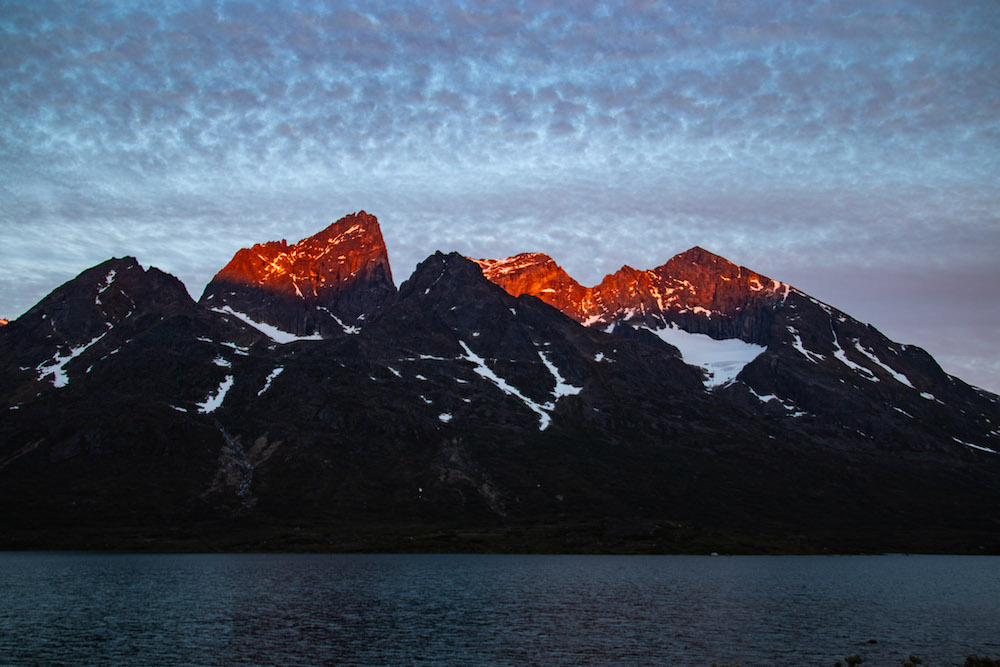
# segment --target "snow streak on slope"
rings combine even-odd
[[[273,381],[279,374],[283,372],[284,368],[280,366],[273,369],[271,373],[267,376],[263,388],[259,390],[257,395],[260,396],[264,394],[268,389]]]
[[[853,340],[855,347],[858,351],[884,370],[900,383],[912,389],[914,388],[906,375],[898,372],[884,363],[870,350],[860,343],[858,339]]]
[[[996,450],[971,443],[963,441],[955,437],[951,438],[960,444],[964,445],[968,447],[987,452],[995,454],[999,453]]]
[[[69,382],[69,377],[65,370],[65,365],[70,361],[84,352],[103,338],[109,332],[106,332],[87,343],[73,348],[65,355],[58,353],[52,359],[42,363],[36,369],[39,373],[38,379],[40,380],[50,375],[52,376],[53,386],[57,388],[65,387]]]
[[[207,397],[205,401],[196,404],[200,413],[209,413],[213,412],[221,406],[229,389],[233,386],[234,378],[232,375],[227,375],[215,392]]]
[[[562,376],[558,369],[549,358],[547,353],[539,351],[539,356],[547,369],[553,377],[555,381],[555,386],[552,393],[555,400],[563,396],[575,395],[581,392],[583,387],[578,387],[568,384]]]
[[[711,388],[723,385],[735,379],[739,372],[765,350],[765,347],[748,343],[738,339],[716,340],[705,334],[690,333],[680,329],[671,327],[652,331],[657,336],[680,350],[684,362],[690,365],[700,366],[708,372],[708,377],[705,381],[706,386]]]
[[[320,340],[323,338],[318,334],[314,334],[307,336],[300,336],[282,330],[272,325],[255,321],[247,315],[234,310],[229,306],[225,306],[221,308],[212,308],[214,312],[235,316],[256,329],[277,343],[282,344],[300,340]]]
[[[516,397],[530,409],[539,415],[539,430],[544,430],[549,425],[551,418],[542,405],[535,402],[523,394],[516,388],[512,386],[504,379],[500,377],[486,365],[485,359],[475,354],[464,341],[458,341],[465,352],[464,356],[460,358],[475,364],[474,372],[493,383],[506,394]]]

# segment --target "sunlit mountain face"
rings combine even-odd
[[[386,247],[376,217],[362,211],[342,218],[317,234],[289,246],[286,241],[272,241],[239,250],[228,264],[209,282],[199,302],[213,309],[231,311],[253,322],[260,322],[294,335],[331,335],[351,331],[359,326],[365,318],[377,315],[395,293]]]
[[[637,270],[626,265],[594,287],[583,288],[549,257],[539,253],[527,253],[500,260],[476,259],[486,277],[514,295],[532,294],[588,326],[606,327],[622,320],[655,328],[676,325],[693,332],[709,334],[717,338],[737,338],[758,344],[767,344],[766,328],[759,320],[763,311],[773,310],[776,303],[786,301],[790,286],[734,264],[699,247],[694,247],[652,270]]]
[[[593,287],[583,287],[543,253],[474,261],[455,253],[430,255],[397,290],[377,219],[360,211],[295,244],[274,241],[239,250],[194,302],[178,279],[129,258],[107,260],[57,288],[0,333],[0,504],[19,511],[0,515],[0,546],[468,550],[474,534],[478,548],[537,551],[1000,551],[1000,399],[943,372],[930,355],[788,285],[695,247],[648,271],[623,267]]]

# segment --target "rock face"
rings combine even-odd
[[[227,446],[222,427],[210,420],[192,419],[208,396],[214,396],[229,378],[228,359],[246,353],[263,339],[259,331],[196,305],[179,280],[154,268],[145,271],[133,257],[109,260],[84,272],[52,292],[29,311],[0,330],[0,465],[5,508],[0,515],[9,528],[33,529],[45,525],[52,536],[76,522],[99,527],[101,532],[148,522],[191,521],[206,501],[222,506],[234,504],[214,480]]]
[[[361,326],[365,318],[375,317],[396,294],[387,252],[376,217],[361,211],[342,218],[322,231],[291,246],[284,241],[273,241],[241,249],[207,286],[200,300],[200,304],[216,309],[227,309],[246,315],[250,320],[271,325],[291,334],[334,336]]]
[[[921,349],[892,342],[872,328],[789,287],[695,248],[650,272],[625,268],[588,291],[542,255],[475,263],[453,253],[428,256],[397,292],[380,289],[380,254],[368,242],[345,248],[369,217],[359,214],[277,254],[291,265],[326,266],[318,246],[337,247],[341,284],[327,267],[306,287],[299,269],[270,272],[251,261],[259,283],[231,293],[218,287],[196,304],[176,279],[126,257],[80,273],[0,332],[0,547],[226,549],[614,551],[1000,551],[1000,399],[947,375]],[[351,325],[305,340],[281,336],[266,279],[293,291],[300,314],[357,313]],[[686,338],[710,326],[710,344],[734,344],[752,351],[725,382],[709,381],[718,368],[691,366]],[[257,329],[219,305],[263,321],[272,325]]]
[[[788,297],[789,286],[732,263],[699,247],[694,247],[654,269],[642,271],[624,265],[617,273],[607,275],[597,287],[585,288],[573,279],[548,256],[540,253],[528,253],[501,260],[476,259],[486,277],[514,295],[532,294],[586,325],[606,328],[621,320],[654,328],[675,325],[687,331],[707,334],[715,338],[738,338],[750,343],[767,345],[771,314],[775,303]]]

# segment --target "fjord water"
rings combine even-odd
[[[746,665],[828,665],[858,652],[874,665],[897,665],[912,652],[933,665],[962,664],[968,654],[1000,656],[1000,557],[937,556],[773,557],[422,555],[300,555],[258,554],[158,555],[90,553],[0,553],[0,662],[7,664],[414,664],[634,664],[705,665],[728,662]]]

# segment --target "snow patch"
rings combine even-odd
[[[301,336],[284,331],[270,324],[255,321],[247,315],[236,311],[227,305],[221,308],[212,308],[213,311],[221,314],[225,314],[234,316],[256,329],[276,343],[283,344],[301,340],[320,340],[323,338],[318,334],[314,334],[306,336]]]
[[[558,400],[560,397],[579,394],[583,387],[578,387],[568,384],[562,376],[558,369],[549,358],[547,353],[539,351],[539,356],[543,363],[555,380],[555,386],[552,392],[554,400]]]
[[[896,371],[877,358],[872,351],[862,346],[859,340],[854,339],[855,349],[865,356],[888,373],[899,382],[907,387],[914,388],[913,386],[905,375]]]
[[[720,386],[734,380],[741,370],[764,351],[766,347],[744,342],[739,339],[716,340],[704,334],[691,333],[672,326],[667,328],[650,331],[666,342],[678,348],[685,363],[704,368],[709,376],[704,382],[708,388]]]
[[[446,423],[450,422],[453,416],[449,413],[441,413],[438,417],[441,422]]]
[[[788,331],[793,335],[793,347],[809,360],[815,363],[822,361],[824,356],[810,351],[805,348],[802,342],[800,334],[795,327],[789,326]]]
[[[102,305],[100,294],[104,293],[112,284],[116,275],[116,270],[111,269],[106,276],[103,284],[99,285],[97,294],[95,296],[95,305]]]
[[[360,333],[360,327],[345,324],[342,320],[335,315],[326,307],[318,306],[316,309],[324,311],[332,317],[341,327],[345,333],[352,335]]]
[[[233,385],[234,381],[234,376],[228,374],[220,384],[215,392],[207,397],[205,401],[195,404],[199,407],[199,412],[205,414],[213,412],[221,406],[227,393]]]
[[[836,332],[832,331],[834,339],[834,357],[869,381],[878,382],[879,378],[869,369],[854,362],[847,357],[845,351],[840,344]],[[857,348],[857,340],[854,340],[856,350]]]
[[[283,372],[284,368],[282,367],[276,367],[268,376],[265,381],[263,388],[259,390],[257,395],[260,396],[264,394],[268,389],[275,378]]]
[[[955,437],[951,438],[956,442],[963,445],[976,449],[987,452],[996,454],[998,453],[996,450],[971,443],[963,441]]]
[[[58,352],[53,358],[39,365],[36,369],[39,372],[38,381],[50,375],[52,376],[53,386],[57,388],[65,387],[69,382],[69,378],[64,366],[70,361],[80,355],[107,335],[107,331],[89,342],[79,346],[70,349],[68,353],[64,355]]]
[[[800,417],[810,414],[797,407],[791,400],[783,399],[774,394],[763,395],[759,394],[749,385],[745,385],[752,395],[756,397],[761,403],[767,403],[773,400],[777,401],[783,408],[791,412],[790,417]]]
[[[474,372],[495,385],[503,392],[520,400],[530,409],[539,415],[539,430],[544,430],[552,421],[544,406],[537,403],[524,395],[516,388],[512,386],[504,379],[500,377],[486,365],[485,359],[475,354],[463,340],[458,340],[466,355],[459,357],[474,364]]]
[[[116,275],[116,269],[111,269],[106,276],[103,284],[99,286],[98,293],[102,293],[110,287],[114,280]]]

